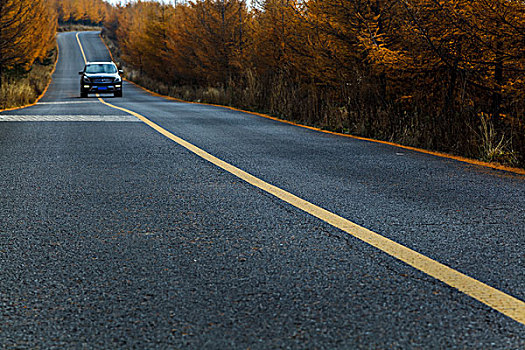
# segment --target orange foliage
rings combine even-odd
[[[69,24],[76,23],[98,25],[105,21],[108,16],[109,18],[109,13],[112,7],[107,3],[102,0],[51,0],[55,3],[53,5],[58,15],[58,19],[61,24],[67,23]]]
[[[480,115],[491,115],[499,134],[510,136],[521,159],[525,163],[524,111],[525,107],[525,3],[521,0],[377,0],[361,1],[339,0],[265,0],[250,8],[241,0],[198,0],[174,6],[139,0],[117,8],[113,18],[105,23],[109,36],[116,40],[126,64],[165,84],[211,86],[219,86],[234,91],[234,96],[245,96],[247,90],[256,89],[250,96],[258,96],[251,107],[309,122],[344,129],[367,136],[399,141],[446,151],[462,150],[467,154],[474,154]],[[502,115],[514,123],[501,122]],[[330,120],[334,114],[338,115],[336,122]]]
[[[56,18],[49,6],[46,0],[0,0],[0,75],[4,70],[16,67],[20,67],[27,70],[33,63],[37,59],[42,60],[47,54],[54,44],[54,37],[56,29]]]

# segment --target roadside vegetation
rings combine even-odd
[[[60,28],[75,30],[93,30],[91,29],[101,27],[103,23],[109,15],[113,8],[110,4],[102,0],[47,0],[49,4],[56,14]]]
[[[115,7],[101,0],[0,0],[0,109],[33,102],[48,83],[54,57],[56,31],[91,29],[104,26],[103,33],[117,63],[125,68],[129,79],[160,93],[187,100],[229,105],[270,114],[282,118],[335,131],[373,138],[525,168],[525,3],[520,0],[414,0],[409,2],[397,0],[352,1],[328,0],[261,0],[248,3],[242,0],[198,0],[191,2],[167,2],[135,1]]]
[[[55,47],[54,37],[56,29],[56,19],[46,0],[0,0],[0,109],[22,105],[33,102],[39,94],[43,91],[49,80],[51,69],[45,68],[52,56],[50,53]]]
[[[0,109],[7,109],[26,105],[34,103],[37,99],[45,90],[50,80],[56,60],[56,50],[52,50],[45,59],[36,61],[28,70],[22,69],[17,70],[13,69],[4,74],[2,78],[3,81],[0,93]]]
[[[73,24],[64,24],[59,26],[58,31],[59,32],[68,32],[75,31],[73,32],[86,31],[98,31],[102,30],[102,26],[93,25]]]
[[[34,103],[38,97],[42,94],[49,83],[57,55],[55,36],[57,30],[92,30],[96,25],[100,27],[112,7],[101,0],[0,0],[0,109],[12,108]]]
[[[336,131],[358,135],[525,168],[525,4],[520,0],[415,0],[410,2],[394,0],[356,1],[322,0],[295,1],[289,0],[264,0],[249,8],[244,0],[199,0],[177,5],[138,1],[115,7],[105,22],[104,33],[118,63],[126,67],[128,78],[158,92],[188,100],[230,105],[271,114],[283,118]]]

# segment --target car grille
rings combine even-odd
[[[95,83],[109,83],[113,82],[113,79],[111,78],[95,78],[91,80]]]

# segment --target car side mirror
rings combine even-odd
[[[123,74],[125,72],[122,70],[118,70],[119,74]]]
[[[85,72],[81,71],[77,73],[79,74],[80,75],[81,75]]]

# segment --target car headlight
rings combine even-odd
[[[91,82],[89,78],[85,76],[83,78],[83,82],[88,83],[90,83]]]
[[[114,77],[114,82],[117,83],[121,82],[121,77],[116,77],[115,79]]]

